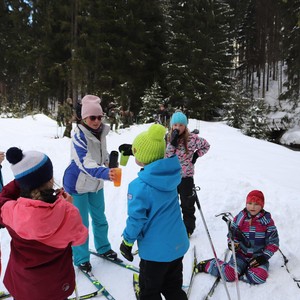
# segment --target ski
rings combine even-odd
[[[119,266],[132,271],[135,272],[139,273],[139,268],[134,266],[133,265],[124,263],[124,261],[118,258],[114,259],[110,259],[94,251],[90,250],[90,253],[98,257],[102,258],[115,264]]]
[[[141,299],[140,298],[139,293],[140,295],[139,279],[139,274],[135,273],[133,275],[133,286],[135,295],[137,300]]]
[[[193,250],[193,260],[192,271],[193,269],[191,276],[189,284],[187,288],[187,297],[189,298],[191,291],[192,286],[194,279],[195,275],[197,274],[196,271],[195,266],[196,268],[197,263],[196,250],[194,245]]]
[[[83,295],[79,296],[79,300],[89,299],[97,296],[102,294],[102,292],[101,290],[97,290],[97,291]],[[2,291],[1,293],[0,291],[0,299],[6,299],[12,297],[11,294]],[[69,297],[68,300],[77,300],[76,296],[72,297]],[[110,298],[108,299],[112,299],[114,298]]]
[[[7,292],[1,291],[0,294],[0,299],[6,299],[11,297],[11,295]]]
[[[296,278],[290,271],[288,265],[289,260],[288,259],[279,247],[279,251],[282,256],[284,264],[286,270],[289,274],[295,283],[297,284],[298,288],[300,288],[300,279]]]
[[[204,300],[207,300],[211,298],[213,294],[221,279],[220,275],[219,277],[216,278],[214,282],[209,291],[205,297]],[[229,249],[226,249],[224,257],[224,261],[226,262],[229,252]]]
[[[106,299],[112,300],[116,300],[115,299],[106,289],[100,282],[93,274],[92,272],[85,272],[80,270],[89,280],[97,289],[97,295],[101,294],[106,297]],[[89,299],[87,298],[79,298],[82,299]],[[77,297],[73,298],[76,299],[76,298]]]

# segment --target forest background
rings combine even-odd
[[[289,127],[300,124],[300,0],[190,0],[186,1],[160,0],[64,0],[2,0],[0,6],[0,100],[2,116],[22,117],[28,114],[41,112],[54,117],[59,103],[64,103],[68,97],[72,98],[74,107],[86,93],[101,96],[104,110],[112,102],[134,113],[136,122],[140,123],[151,121],[159,103],[165,103],[168,107],[187,109],[190,117],[208,121],[216,119],[226,120],[229,125],[242,129],[246,134],[261,138],[270,139],[270,131],[279,124]],[[272,104],[268,103],[266,95],[272,89]],[[268,115],[276,116],[276,111],[280,111],[279,120],[269,119]]]

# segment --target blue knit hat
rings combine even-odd
[[[20,149],[16,147],[12,147],[7,150],[6,155],[7,160],[12,164],[11,167],[13,174],[21,189],[30,191],[41,186],[51,180],[53,176],[53,166],[51,161],[48,156],[43,153],[36,151],[30,151],[24,152]]]
[[[179,123],[184,125],[187,126],[188,122],[186,115],[180,111],[178,111],[173,114],[171,119],[170,124],[172,127],[175,124]]]

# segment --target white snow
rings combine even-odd
[[[189,129],[199,128],[201,136],[208,140],[211,145],[210,151],[196,162],[195,184],[201,188],[198,195],[208,228],[218,256],[222,257],[227,245],[226,239],[227,229],[225,222],[219,217],[215,217],[216,214],[229,211],[234,215],[244,208],[246,195],[253,189],[262,190],[266,198],[265,209],[271,212],[279,232],[280,247],[289,260],[290,271],[300,280],[300,240],[298,230],[300,226],[299,176],[300,164],[300,153],[272,143],[245,136],[238,130],[219,122],[207,122],[190,120]],[[63,135],[57,128],[55,121],[41,114],[22,119],[0,119],[0,150],[5,151],[12,146],[19,147],[26,151],[34,149],[47,153],[54,164],[55,182],[61,186],[63,173],[70,160],[70,138],[55,139],[56,134]],[[300,290],[283,267],[283,259],[277,252],[270,261],[269,278],[265,284],[253,287],[240,281],[241,300],[254,300],[270,299],[274,300],[291,299],[300,299]],[[109,238],[113,249],[119,253],[119,248],[127,214],[126,196],[128,183],[135,178],[139,168],[134,162],[134,158],[130,157],[128,164],[123,169],[122,186],[116,189],[110,181],[105,183],[106,214],[109,224]],[[132,272],[96,257],[91,257],[94,274],[117,300],[128,300],[135,299],[132,286]],[[213,254],[199,211],[196,210],[197,228],[190,240],[191,246],[195,246],[198,260],[212,258]],[[111,131],[107,137],[108,151],[117,150],[121,143],[131,143],[136,135],[148,128],[150,124],[132,126],[127,129],[121,129],[118,134]],[[203,299],[214,279],[210,274],[199,274],[195,277],[190,296],[190,300]],[[9,255],[9,236],[3,228],[1,240],[3,276]],[[80,295],[94,291],[93,285],[76,270],[77,277],[77,285]],[[9,164],[5,159],[2,170],[5,184],[14,179]],[[227,299],[223,284],[219,284],[212,299]],[[299,128],[284,137],[300,144]],[[232,300],[237,299],[235,283],[227,283]],[[189,269],[191,259],[188,255],[185,259],[185,269]],[[133,264],[138,266],[140,257],[136,256]],[[6,290],[1,281],[0,290]],[[93,242],[90,238],[91,246],[93,249]],[[97,299],[105,299],[98,295]],[[184,275],[187,281],[188,274]]]

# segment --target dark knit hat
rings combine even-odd
[[[247,196],[246,200],[246,204],[251,203],[256,203],[262,207],[263,209],[264,205],[264,195],[261,191],[257,190],[252,190]]]
[[[53,176],[53,166],[51,161],[48,156],[43,153],[36,151],[30,151],[24,152],[20,149],[16,147],[12,147],[7,150],[6,155],[7,160],[12,164],[11,169],[13,173],[16,180],[22,189],[30,191],[36,188],[41,186],[51,180]]]

